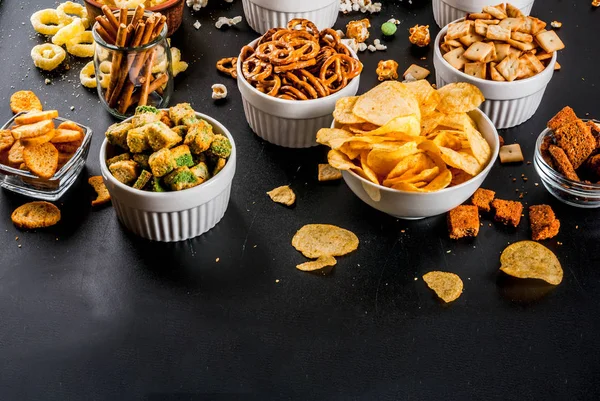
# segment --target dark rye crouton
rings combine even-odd
[[[549,151],[549,147],[553,144],[553,140],[551,136],[545,136],[540,147],[540,153],[544,161],[551,167],[555,169],[556,169],[554,162],[551,155]]]
[[[467,205],[461,205],[449,211],[447,217],[447,221],[449,233],[449,237],[452,239],[457,239],[465,237],[476,237],[478,233],[480,224],[479,223],[479,218],[477,206]]]
[[[529,213],[530,225],[532,233],[532,239],[536,241],[551,238],[558,234],[560,226],[560,221],[556,218],[554,213],[550,206],[546,205],[535,205],[529,207]]]
[[[567,179],[575,181],[580,181],[580,180],[573,167],[571,163],[563,150],[559,147],[554,145],[549,145],[549,152],[554,162],[554,165],[558,172],[565,176]]]
[[[547,124],[548,128],[554,131],[564,125],[572,122],[578,120],[578,118],[572,108],[566,105],[562,110],[557,113]]]
[[[478,207],[478,209],[482,211],[489,212],[491,209],[490,203],[494,200],[495,192],[493,191],[481,188],[478,188],[474,194],[472,198],[472,204]]]
[[[595,149],[597,144],[596,139],[592,134],[589,126],[581,120],[577,120],[570,123],[563,125],[554,131],[555,140],[557,145],[562,148],[569,159],[574,169],[577,169],[592,153]]]
[[[517,227],[520,221],[523,209],[523,205],[517,201],[510,201],[497,199],[492,202],[492,206],[496,212],[494,218],[495,221],[502,223],[506,225],[511,225]]]

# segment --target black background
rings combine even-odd
[[[53,1],[0,1],[0,119],[5,122],[11,115],[7,99],[14,90],[33,89],[48,108],[57,108],[62,115],[92,127],[95,132],[86,170],[59,204],[63,217],[59,225],[32,233],[18,230],[10,223],[10,213],[27,200],[2,189],[0,198],[0,400],[88,400],[287,399],[598,399],[600,395],[599,299],[600,271],[598,211],[570,208],[549,196],[531,165],[495,166],[484,185],[505,199],[518,199],[518,190],[525,193],[524,204],[551,204],[562,224],[559,236],[543,243],[555,252],[564,267],[564,281],[556,288],[533,280],[517,281],[498,273],[500,252],[511,242],[531,238],[525,218],[517,230],[502,228],[486,217],[476,240],[449,240],[444,215],[415,222],[399,221],[366,206],[341,181],[325,184],[316,180],[317,163],[325,161],[325,147],[302,150],[283,149],[261,141],[247,126],[235,82],[214,70],[217,59],[232,55],[257,36],[244,21],[234,28],[218,30],[213,25],[219,16],[243,15],[241,0],[228,4],[220,0],[210,0],[209,7],[193,15],[186,7],[183,24],[172,40],[191,67],[177,78],[173,104],[189,100],[196,109],[220,120],[231,130],[238,146],[238,167],[228,211],[220,224],[200,238],[173,244],[150,243],[125,232],[110,206],[92,210],[90,202],[95,195],[86,182],[89,175],[99,175],[98,153],[105,129],[113,121],[98,101],[96,93],[80,86],[77,74],[87,60],[70,59],[71,70],[45,74],[34,67],[29,54],[32,45],[43,42],[28,22],[32,11],[57,5]],[[593,10],[589,1],[537,0],[532,13],[548,22],[557,19],[565,25],[558,31],[567,47],[558,57],[563,69],[556,73],[535,116],[521,126],[500,132],[508,143],[520,142],[527,160],[532,160],[534,142],[549,118],[565,105],[571,105],[580,116],[600,116],[599,79],[600,51],[597,40],[600,10]],[[359,94],[376,84],[375,66],[380,59],[395,59],[403,72],[413,61],[432,69],[432,48],[413,48],[407,40],[407,28],[417,23],[430,25],[433,40],[438,31],[428,0],[385,1],[381,14],[371,16],[371,40],[380,37],[379,25],[393,16],[403,22],[385,52],[360,54],[365,65]],[[299,272],[294,266],[307,260],[290,245],[294,232],[307,223],[331,223],[354,231],[361,241],[358,251],[342,258],[329,276]],[[442,305],[426,287],[420,276],[433,269],[457,272],[466,284],[463,295],[451,305]],[[264,192],[289,183],[299,198],[292,209],[271,202]],[[212,101],[210,85],[223,82],[231,93],[225,102]],[[336,29],[362,16],[357,13],[339,18]],[[203,24],[199,31],[191,27],[196,18]]]

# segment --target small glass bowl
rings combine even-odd
[[[22,195],[41,200],[52,201],[58,200],[72,185],[75,181],[85,165],[91,143],[92,131],[89,127],[76,123],[80,127],[84,130],[84,137],[81,145],[66,164],[61,167],[50,179],[43,179],[38,177],[27,171],[22,170],[0,163],[0,187]],[[14,119],[25,112],[22,112],[17,114],[5,124],[1,129],[9,129],[14,123]],[[56,125],[69,120],[59,117],[53,120]]]
[[[545,129],[539,136],[536,142],[534,157],[534,166],[545,188],[557,199],[566,204],[580,208],[596,208],[600,207],[600,184],[586,183],[569,180],[560,173],[552,168],[543,158],[541,152],[541,146],[545,138],[554,134],[551,129]],[[591,120],[597,123],[599,121]]]

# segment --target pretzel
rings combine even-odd
[[[314,23],[306,19],[295,18],[289,21],[286,27],[290,30],[296,30],[301,29],[299,30],[309,31],[318,41],[319,39],[320,33],[318,29]]]
[[[218,70],[233,77],[233,78],[237,78],[237,57],[230,57],[228,58],[224,58],[218,61],[217,60],[216,66],[217,70]]]
[[[272,65],[257,59],[250,58],[243,62],[242,66],[242,70],[245,78],[250,81],[262,81],[270,76],[273,71],[273,67]]]
[[[299,78],[291,72],[286,72],[285,76],[294,87],[301,90],[303,93],[307,94],[309,98],[313,98],[314,99],[318,98],[318,94],[314,87],[307,82]]]

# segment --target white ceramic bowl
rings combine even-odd
[[[398,218],[411,220],[434,216],[447,212],[466,201],[482,184],[496,160],[499,148],[499,141],[497,131],[487,116],[479,110],[475,110],[469,113],[477,124],[479,130],[490,146],[492,154],[487,166],[476,176],[467,182],[435,192],[423,193],[398,190],[375,184],[350,171],[343,171],[342,175],[346,183],[355,194],[363,201],[372,207],[378,210]]]
[[[477,78],[466,74],[451,66],[442,56],[440,48],[440,42],[447,32],[447,25],[440,32],[436,38],[434,48],[434,65],[436,73],[436,82],[438,89],[452,82],[466,82],[477,86],[483,94],[486,100],[480,107],[489,117],[497,129],[511,128],[524,122],[533,116],[540,104],[545,90],[553,75],[556,61],[556,51],[545,70],[530,78],[508,82],[499,82]]]
[[[466,13],[474,13],[481,12],[484,6],[499,4],[496,2],[488,0],[433,0],[432,3],[434,18],[439,27],[443,27],[455,20],[464,17]],[[512,0],[510,3],[521,10],[525,15],[529,15],[535,0]]]
[[[110,145],[105,138],[102,144],[99,157],[102,175],[107,188],[111,196],[113,206],[118,218],[125,227],[134,233],[146,239],[164,242],[181,241],[201,235],[211,229],[222,219],[228,206],[232,182],[236,167],[236,148],[233,137],[225,127],[213,118],[200,113],[195,114],[212,125],[214,133],[226,135],[232,144],[232,150],[231,155],[226,165],[221,172],[199,186],[180,191],[157,193],[139,190],[135,189],[120,182],[113,177],[106,165],[106,160],[110,155]]]
[[[359,87],[360,75],[351,80],[346,87],[334,94],[323,98],[298,101],[279,99],[265,94],[259,91],[246,81],[242,72],[242,62],[238,58],[237,70],[238,80],[238,88],[241,94],[246,118],[253,131],[260,137],[269,142],[280,146],[292,148],[304,148],[316,146],[316,134],[319,129],[329,127],[333,121],[333,113],[336,101],[342,97],[353,96],[357,93]],[[248,44],[254,48],[259,39]],[[353,57],[358,58],[354,52],[350,50]]]
[[[244,13],[247,21],[251,28],[262,35],[271,28],[282,27],[286,26],[291,19],[298,18],[302,18],[307,19],[315,23],[319,30],[332,27],[335,23],[337,19],[339,11],[339,0],[243,0]]]

